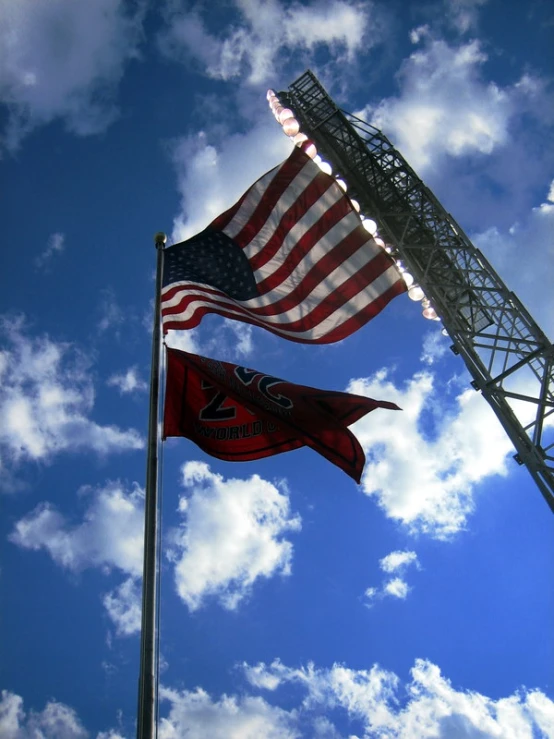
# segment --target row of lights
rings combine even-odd
[[[316,146],[300,129],[300,125],[292,110],[282,105],[275,91],[270,89],[267,93],[267,101],[272,112],[277,121],[282,127],[283,132],[291,139],[296,146],[301,146],[307,155],[312,158],[322,171],[329,175],[333,175],[332,166],[318,155]],[[391,255],[408,288],[408,296],[415,301],[420,301],[423,309],[422,314],[426,319],[439,321],[440,319],[435,310],[419,285],[415,283],[414,278],[407,270],[400,258],[398,252],[384,242],[377,234],[377,224],[373,219],[367,218],[360,213],[360,205],[355,199],[349,199],[355,210],[359,213],[364,227],[374,239],[375,243]],[[336,175],[335,180],[342,190],[346,192],[347,186],[344,180]]]

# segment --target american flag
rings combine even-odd
[[[161,310],[164,329],[189,329],[198,325],[205,314],[210,312],[260,326],[286,339],[304,343],[331,343],[346,338],[380,312],[392,298],[406,290],[405,283],[390,257],[366,231],[352,205],[333,177],[325,173],[299,148],[295,148],[287,160],[261,177],[231,208],[215,219],[205,231],[165,250]]]

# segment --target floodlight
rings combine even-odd
[[[295,117],[294,116],[293,111],[287,108],[283,108],[280,113],[279,116],[279,121],[282,125],[286,119]]]
[[[422,314],[425,318],[429,320],[440,321],[440,319],[435,310],[431,307],[430,307],[423,310]]]
[[[373,236],[377,233],[377,224],[373,219],[367,218],[363,218],[362,223],[362,224],[367,231]]]
[[[425,296],[424,292],[420,286],[415,283],[408,291],[408,296],[411,300],[416,301],[424,300]]]
[[[332,169],[331,165],[327,162],[323,160],[321,160],[321,161],[317,163],[322,172],[323,172],[329,175],[332,175]]]
[[[410,288],[414,285],[414,278],[412,274],[408,272],[402,272],[402,277],[407,287]]]
[[[284,133],[288,136],[294,136],[299,132],[300,126],[299,122],[294,118],[287,118],[283,123],[283,129]]]

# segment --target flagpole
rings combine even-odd
[[[152,344],[151,374],[145,500],[144,550],[142,600],[141,638],[137,724],[137,739],[157,739],[157,714],[158,692],[157,669],[158,660],[157,647],[158,627],[157,588],[159,564],[158,559],[158,435],[161,337],[160,310],[164,247],[168,237],[160,231],[154,238],[157,255],[156,286]]]

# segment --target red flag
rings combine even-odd
[[[331,343],[349,336],[381,311],[390,300],[406,290],[406,285],[392,259],[364,228],[360,218],[334,178],[324,173],[303,151],[296,147],[289,158],[255,182],[234,206],[215,219],[205,231],[165,250],[162,295],[162,317],[164,329],[189,329],[197,325],[205,314],[211,312],[260,326],[287,339],[303,343]]]
[[[290,383],[259,371],[173,349],[167,349],[167,374],[164,419],[164,437],[182,436],[190,439],[208,454],[229,461],[250,461],[305,446],[309,446],[345,471],[359,483],[366,458],[360,444],[347,427],[377,407],[399,410],[395,404],[341,392],[327,391]]]

